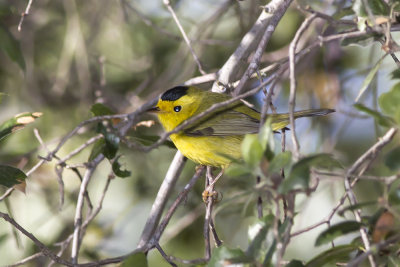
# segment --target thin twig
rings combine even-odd
[[[391,128],[380,140],[357,160],[349,170],[344,181],[345,187],[350,204],[353,206],[357,204],[356,196],[352,190],[352,187],[355,183],[350,184],[352,175],[361,175],[365,172],[382,148],[391,141],[397,131],[397,128]],[[366,227],[360,227],[360,235],[366,250],[370,250],[370,244]],[[357,209],[353,211],[355,218],[358,222],[362,221],[361,215],[361,211]],[[377,266],[375,261],[372,255],[367,255],[371,266],[373,267]]]
[[[354,174],[357,173],[357,176],[361,175],[359,169],[365,164],[368,159],[373,158],[377,153],[381,151],[383,147],[389,143],[393,138],[397,131],[398,130],[394,128],[392,128],[387,131],[385,135],[381,137],[377,143],[376,143],[362,155],[361,155],[347,172],[347,177],[354,177]],[[350,185],[350,187],[345,188],[345,192],[336,205],[326,217],[326,218],[321,221],[303,229],[291,234],[291,237],[293,237],[309,231],[322,225],[326,224],[331,221],[334,215],[344,203],[348,195],[349,190],[355,185],[355,181],[359,180],[357,177]]]
[[[159,244],[160,243],[156,243],[155,246],[160,253],[167,262],[172,266],[177,267],[177,266],[170,258],[163,250]]]
[[[305,31],[316,17],[316,15],[314,14],[309,17],[305,19],[300,27],[297,31],[294,38],[290,44],[289,49],[289,59],[290,81],[290,85],[289,108],[289,113],[291,132],[292,142],[294,147],[293,150],[293,155],[295,160],[299,159],[300,154],[299,149],[299,143],[296,135],[295,126],[294,112],[295,108],[296,90],[296,86],[295,65],[295,54],[298,42]]]
[[[6,198],[11,195],[14,190],[15,190],[14,187],[12,187],[8,189],[7,190],[1,197],[0,195],[0,201],[2,201]]]
[[[171,5],[169,0],[163,0],[164,6],[165,4],[168,10],[171,14],[182,35],[194,59],[198,67],[200,73],[204,75],[207,73],[204,71],[200,61],[193,48],[191,42],[187,36],[176,14]]]
[[[173,225],[170,225],[170,227],[166,229],[163,235],[162,242],[166,243],[173,238],[183,231],[187,227],[191,225],[198,219],[202,216],[204,207],[204,203],[199,203],[195,208],[191,210],[181,217],[176,220]]]
[[[32,234],[27,231],[12,218],[7,214],[5,213],[0,212],[0,217],[11,224],[12,225],[23,234],[33,241],[43,254],[45,256],[60,264],[73,267],[74,266],[72,263],[61,258],[56,255],[47,247],[41,242]]]
[[[392,244],[397,243],[400,239],[400,235],[398,234],[393,236],[392,236],[385,240],[379,243],[375,244],[369,249],[365,251],[361,254],[357,256],[346,265],[348,267],[353,267],[360,266],[360,265],[365,259],[366,258],[378,252]]]
[[[88,140],[83,144],[74,150],[58,161],[58,164],[61,165],[71,158],[79,153],[87,147],[103,137],[104,136],[100,134],[98,135],[93,137]]]
[[[84,126],[88,124],[89,124],[106,120],[119,119],[125,119],[129,118],[136,117],[137,112],[132,112],[134,113],[126,114],[107,115],[101,116],[97,116],[84,121],[83,121],[70,132],[65,136],[61,139],[56,148],[52,151],[50,156],[51,156],[55,155],[66,142],[73,136]],[[139,111],[143,112],[145,112],[140,109],[138,109]],[[144,106],[147,104],[143,105]]]
[[[62,209],[64,202],[64,184],[62,175],[64,168],[62,166],[58,165],[55,166],[55,171],[57,176],[57,180],[59,187],[60,202],[59,207],[60,211]]]
[[[22,265],[30,261],[38,258],[41,257],[46,256],[41,252],[37,252],[39,253],[36,253],[30,256],[25,258],[25,259],[20,260],[20,261],[10,265],[7,265],[7,267],[14,267]]]
[[[145,249],[148,250],[152,248],[155,244],[159,242],[161,236],[169,222],[172,216],[175,212],[178,207],[186,197],[189,192],[195,184],[196,182],[201,176],[204,171],[204,166],[200,166],[202,167],[197,168],[195,173],[191,179],[186,185],[183,190],[178,196],[177,198],[172,205],[171,205],[163,219],[160,223],[151,240],[146,244]],[[137,248],[139,249],[145,247],[143,246],[139,247]]]
[[[46,145],[43,141],[39,133],[38,129],[34,128],[34,130],[33,131],[35,136],[39,142],[41,146],[45,149],[47,153],[50,153],[50,151]]]
[[[196,85],[204,83],[206,83],[214,81],[217,79],[217,74],[215,73],[211,73],[203,75],[196,77],[194,77],[184,82],[183,85],[187,86]]]
[[[216,228],[215,227],[213,218],[211,218],[210,223],[210,228],[212,235],[213,233],[213,238],[215,242],[215,244],[218,248],[219,247],[223,244],[223,242],[219,237],[216,231]]]
[[[211,167],[207,165],[207,169],[206,176],[207,185],[204,189],[208,191],[209,196],[207,197],[206,208],[205,218],[204,221],[203,234],[205,242],[205,259],[210,259],[211,257],[210,235],[210,226],[211,216],[213,204],[213,195],[214,187],[212,174]]]
[[[338,20],[334,19],[332,16],[328,15],[313,9],[311,6],[307,6],[303,8],[300,5],[300,9],[315,15],[320,18],[326,20],[331,25],[340,25],[340,24],[344,25],[357,26],[356,22],[352,20],[344,20],[346,19]]]
[[[18,29],[19,33],[21,31],[23,22],[25,17],[29,15],[30,10],[33,0],[29,0],[29,1],[24,12],[21,14],[21,18],[19,23],[18,25]]]
[[[74,234],[72,244],[71,255],[71,259],[74,264],[78,264],[78,256],[81,240],[80,234],[82,223],[82,212],[84,201],[83,201],[86,190],[89,182],[97,166],[104,158],[103,154],[99,154],[93,161],[88,164],[88,167],[84,176],[81,184],[77,202],[74,223]]]
[[[111,181],[114,177],[111,173],[108,177],[101,196],[99,201],[95,209],[90,213],[82,224],[81,228],[82,228],[81,235],[82,237],[85,232],[87,227],[92,220],[97,216],[101,209],[107,191],[109,187]],[[74,234],[73,232],[70,236],[69,236],[63,241],[55,244],[55,246],[62,246],[57,254],[60,257],[68,247],[73,238]],[[50,263],[49,267],[53,265]]]
[[[155,200],[154,201],[149,215],[146,222],[137,247],[141,247],[148,243],[152,237],[157,227],[166,204],[169,197],[173,189],[175,184],[179,177],[185,165],[186,159],[182,154],[178,151],[175,155],[173,160],[170,165],[165,177],[160,187]]]

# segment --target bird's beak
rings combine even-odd
[[[159,107],[155,106],[157,107],[153,107],[147,110],[147,112],[153,113],[157,113],[161,111]]]

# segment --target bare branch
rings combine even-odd
[[[152,238],[146,246],[147,250],[148,250],[154,246],[159,241],[161,236],[169,222],[172,216],[180,204],[185,198],[196,182],[201,176],[204,171],[204,166],[202,166],[198,168],[197,167],[196,172],[189,182],[186,185],[183,190],[178,196],[177,198],[168,210],[166,214],[161,222],[158,227]]]
[[[203,69],[202,65],[191,44],[191,42],[187,36],[175,12],[171,6],[170,1],[168,0],[163,0],[163,2],[166,6],[168,10],[171,14],[181,33],[193,57],[196,63],[201,74],[205,75],[206,73]]]
[[[18,29],[19,33],[21,31],[23,22],[25,17],[29,15],[30,10],[33,0],[29,0],[25,10],[21,15],[21,17],[20,21],[18,25]]]
[[[293,155],[295,159],[298,159],[300,155],[299,149],[299,145],[298,140],[296,135],[295,126],[294,112],[295,108],[296,88],[295,64],[295,54],[298,43],[305,30],[309,27],[312,22],[317,16],[314,14],[307,18],[306,18],[300,27],[297,31],[294,38],[291,43],[289,47],[290,84],[289,108],[289,114],[291,131],[291,135],[294,148]]]
[[[163,257],[171,266],[176,267],[178,266],[170,259],[170,258],[163,250],[159,244],[157,243],[155,246],[160,253]]]
[[[378,252],[392,244],[397,243],[400,239],[400,235],[398,234],[393,236],[392,236],[387,239],[377,244],[375,244],[369,249],[365,251],[361,254],[356,257],[345,266],[349,267],[353,267],[360,266],[360,265],[365,259],[366,258]]]
[[[144,228],[142,232],[138,247],[143,247],[149,242],[153,235],[157,227],[166,204],[175,184],[181,173],[185,164],[186,160],[182,154],[178,151],[175,155],[173,160],[170,165],[166,175],[162,183],[152,206],[150,213],[148,217]]]
[[[359,179],[359,178],[366,169],[360,169],[366,162],[368,160],[375,157],[377,153],[381,151],[383,147],[389,143],[393,138],[397,131],[395,128],[391,128],[384,136],[361,156],[360,156],[348,171],[346,175],[347,178],[351,177],[352,178],[356,176],[356,178],[350,185],[345,188],[345,192],[336,205],[327,216],[324,220],[321,221],[303,229],[291,234],[291,237],[296,236],[330,222],[334,215],[344,203],[348,196],[349,192],[355,184]]]
[[[75,216],[74,223],[74,233],[72,246],[71,257],[73,263],[76,264],[78,263],[78,256],[81,240],[80,234],[82,223],[82,210],[84,202],[83,200],[89,182],[97,166],[104,158],[103,154],[99,154],[93,161],[89,163],[81,185],[80,190],[78,197]]]
[[[0,195],[0,201],[2,201],[12,194],[12,193],[15,189],[12,187],[8,189],[7,190],[1,197]]]
[[[32,260],[36,259],[40,257],[42,257],[45,255],[41,252],[37,252],[39,253],[36,253],[22,260],[11,265],[7,265],[7,267],[14,267],[22,265]]]
[[[269,13],[269,15],[266,19],[268,25],[265,30],[249,65],[245,73],[240,80],[239,84],[235,89],[233,95],[239,95],[247,81],[256,70],[259,66],[259,62],[270,39],[275,29],[283,15],[285,14],[292,0],[281,0],[276,2],[272,1],[264,7],[264,12]]]
[[[63,158],[58,161],[59,166],[60,165],[63,165],[67,160],[71,159],[71,158],[79,153],[87,147],[92,144],[103,137],[102,136],[101,134],[98,135],[93,137],[88,140],[83,144],[71,152]]]
[[[265,6],[263,10],[251,29],[242,39],[239,45],[235,51],[220,70],[218,74],[218,81],[227,86],[239,78],[243,72],[243,62],[246,62],[250,54],[259,43],[268,26],[271,28],[268,30],[274,30],[281,17],[293,0],[274,0]],[[214,83],[212,91],[217,92],[221,92],[221,91],[217,83]],[[265,43],[267,43],[269,38],[267,35],[266,38]],[[240,90],[236,93],[239,94]]]
[[[389,143],[397,132],[397,128],[391,128],[380,140],[358,159],[349,170],[346,177],[344,182],[347,195],[351,205],[353,206],[357,204],[356,196],[352,190],[352,186],[356,183],[354,182],[350,184],[351,180],[351,176],[356,174],[361,175],[365,172],[377,155],[385,145]],[[360,233],[361,237],[366,250],[370,250],[371,246],[368,237],[368,229],[365,227],[360,227]],[[354,210],[353,212],[355,217],[358,222],[362,222],[361,214],[361,210]],[[372,255],[367,255],[371,266],[377,266],[375,261]],[[358,180],[357,178],[354,180]]]
[[[11,224],[14,227],[27,237],[34,242],[36,246],[40,249],[44,256],[45,256],[60,264],[67,266],[74,266],[73,264],[61,258],[56,255],[33,235],[26,230],[13,219],[8,214],[0,212],[0,217]]]

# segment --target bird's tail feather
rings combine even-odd
[[[306,110],[298,111],[294,112],[294,117],[295,119],[303,117],[323,116],[336,111],[333,109],[308,109],[310,110]],[[281,129],[287,126],[290,122],[288,113],[283,113],[281,114],[271,114],[272,116],[272,130],[276,131]]]

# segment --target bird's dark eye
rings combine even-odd
[[[179,106],[175,106],[174,109],[175,112],[177,112],[181,111],[181,108],[183,107]]]

